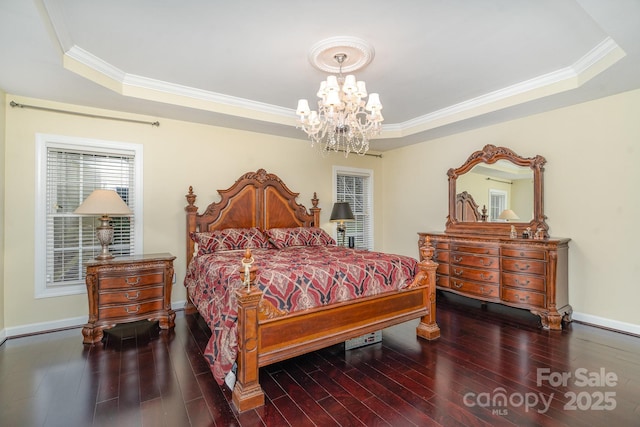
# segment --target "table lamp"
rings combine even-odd
[[[346,227],[344,223],[346,221],[354,221],[355,219],[354,215],[352,211],[348,202],[335,202],[331,214],[330,221],[334,222],[338,222],[337,229],[338,232],[341,236],[341,246],[344,246],[344,242]]]
[[[508,221],[513,220],[518,220],[519,218],[512,209],[504,209],[500,214],[498,218],[503,219],[508,222]]]
[[[114,232],[113,228],[109,222],[111,218],[108,216],[131,216],[132,212],[115,190],[97,189],[90,194],[74,212],[73,214],[99,216],[100,225],[96,229],[96,236],[102,247],[101,253],[95,258],[98,260],[108,260],[115,257],[109,252],[108,247],[113,238]]]

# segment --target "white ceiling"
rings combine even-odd
[[[148,115],[158,119],[171,118],[306,139],[303,131],[295,129],[295,109],[298,98],[313,99],[324,73],[311,66],[307,56],[313,44],[333,36],[354,36],[365,40],[375,48],[375,56],[368,66],[354,74],[367,82],[368,91],[380,93],[385,120],[381,137],[372,142],[372,149],[380,151],[629,90],[640,88],[640,0],[324,0],[232,1],[198,0],[0,0],[0,89],[10,94]]]

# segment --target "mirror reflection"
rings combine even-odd
[[[458,176],[456,184],[456,221],[465,222],[483,221],[490,222],[530,222],[534,217],[534,180],[533,171],[530,167],[520,166],[508,160],[502,159],[491,164],[485,163],[476,164],[470,171]]]

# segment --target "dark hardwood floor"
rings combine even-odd
[[[540,330],[538,319],[525,311],[490,305],[483,307],[478,302],[446,294],[438,295],[438,320],[443,337],[433,342],[416,339],[414,321],[384,330],[382,342],[346,352],[342,344],[261,369],[261,381],[267,397],[265,407],[239,414],[230,407],[231,392],[215,383],[200,352],[208,340],[209,332],[199,317],[178,313],[174,332],[161,331],[158,338],[149,340],[146,330],[136,336],[124,332],[122,341],[112,334],[104,345],[83,346],[79,328],[7,340],[0,348],[0,426],[256,426],[357,425],[530,426],[640,426],[640,338],[592,327],[574,322],[561,332]]]

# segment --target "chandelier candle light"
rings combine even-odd
[[[313,145],[319,144],[322,152],[335,151],[343,151],[346,157],[351,151],[363,156],[369,149],[369,143],[370,139],[380,134],[382,125],[383,117],[381,113],[382,107],[378,93],[367,94],[365,81],[357,81],[355,75],[342,76],[343,66],[349,57],[346,53],[338,52],[333,55],[333,59],[338,65],[338,75],[329,75],[326,80],[321,82],[317,95],[319,99],[317,111],[311,110],[307,99],[299,99],[297,109],[298,125],[309,137]],[[326,51],[337,46],[322,46]]]

